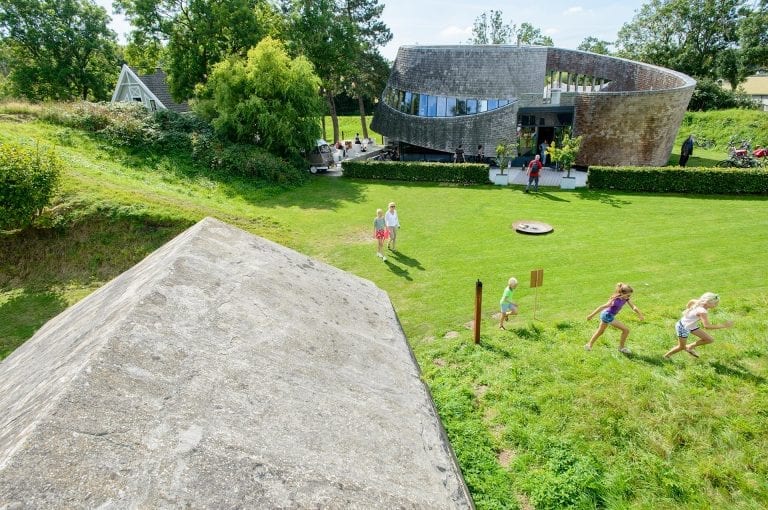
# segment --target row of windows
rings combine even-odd
[[[488,99],[462,98],[421,94],[389,88],[384,91],[383,99],[386,104],[404,113],[425,117],[450,117],[476,114],[497,109],[514,102],[516,100],[502,99]]]

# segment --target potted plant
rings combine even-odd
[[[572,138],[566,133],[558,146],[554,139],[547,151],[552,161],[556,162],[559,166],[567,171],[567,175],[561,178],[561,189],[575,189],[575,177],[571,177],[570,172],[572,165],[576,161],[582,140],[581,136]]]
[[[501,141],[496,147],[496,154],[495,161],[498,167],[498,173],[491,172],[491,180],[498,185],[508,185],[509,181],[509,174],[504,173],[505,168],[508,168],[511,164],[512,159],[516,154],[516,146],[511,142],[507,142]]]

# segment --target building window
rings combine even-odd
[[[157,111],[157,106],[155,100],[151,100],[150,98],[150,107],[151,111]]]
[[[478,114],[494,110],[515,102],[515,100],[503,99],[485,99],[449,97],[415,93],[391,88],[386,88],[383,94],[383,99],[386,104],[406,114],[424,117],[448,117]]]

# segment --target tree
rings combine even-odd
[[[516,42],[519,45],[523,44],[528,45],[554,46],[552,38],[548,36],[543,35],[540,29],[534,27],[529,23],[523,22],[515,32]]]
[[[484,12],[477,18],[475,19],[472,30],[472,36],[468,43],[477,45],[496,44],[511,44],[513,35],[515,32],[515,25],[503,23],[503,11],[490,10],[488,13]]]
[[[741,22],[738,26],[739,42],[743,54],[741,60],[745,69],[743,74],[748,75],[754,72],[758,69],[768,67],[768,0],[762,0],[759,2],[755,2],[755,7],[743,13]]]
[[[176,101],[183,101],[192,97],[195,86],[205,82],[213,66],[231,55],[245,56],[247,51],[267,35],[281,34],[283,25],[281,16],[268,0],[115,0],[115,6],[123,12],[134,27],[131,37],[134,45],[140,49],[146,49],[159,56],[158,48],[165,47],[165,67],[168,77],[170,91]]]
[[[603,55],[610,55],[611,53],[608,47],[614,44],[607,41],[601,40],[597,38],[592,36],[588,36],[581,42],[577,48],[578,50],[590,52]]]
[[[745,12],[744,0],[652,0],[641,8],[632,21],[623,25],[618,34],[618,55],[624,57],[671,68],[693,76],[717,78],[718,55],[725,50],[736,47],[738,43],[738,27]]]
[[[235,142],[256,143],[275,155],[292,156],[313,146],[320,135],[320,119],[323,113],[322,102],[319,95],[320,81],[314,71],[311,63],[304,57],[290,58],[282,42],[267,37],[247,53],[247,58],[233,56],[213,66],[211,75],[206,84],[198,87],[197,94],[200,99],[196,109],[203,117],[210,119],[218,135]]]
[[[315,71],[322,81],[322,93],[333,123],[334,141],[339,139],[338,117],[335,106],[334,97],[354,82],[354,69],[362,50],[358,28],[349,16],[339,14],[339,8],[333,0],[288,0],[282,5],[288,20],[288,35],[294,53],[305,56],[314,65]]]
[[[35,100],[70,100],[74,98],[103,100],[109,96],[117,76],[116,34],[107,27],[110,19],[105,10],[89,0],[1,0],[0,5],[0,37],[3,41],[10,71],[8,78],[15,95]]]
[[[378,48],[390,42],[393,36],[390,30],[380,19],[385,5],[378,5],[378,0],[345,0],[344,12],[356,29],[360,43],[360,50],[356,58],[356,65],[352,67],[352,85],[346,92],[357,99],[361,122],[361,130],[364,138],[369,138],[364,101],[365,97],[377,97],[385,87],[389,75],[390,67],[378,52]]]
[[[567,177],[570,178],[570,171],[573,164],[577,158],[582,140],[581,136],[571,138],[569,134],[565,133],[559,147],[554,139],[551,144],[547,149],[547,152],[550,156],[551,160],[560,164],[561,167],[567,171]]]
[[[550,46],[554,45],[553,40],[548,36],[543,35],[541,30],[526,22],[524,22],[518,27],[513,23],[505,24],[503,20],[503,15],[502,11],[491,10],[487,13],[485,12],[475,19],[472,30],[472,36],[469,41],[470,44],[510,44],[514,43],[518,44]]]

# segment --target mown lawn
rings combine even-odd
[[[47,143],[67,139],[58,149],[69,165],[50,227],[0,235],[0,357],[8,354],[52,316],[128,268],[201,217],[211,215],[373,281],[388,292],[433,395],[477,508],[768,508],[768,324],[768,198],[762,197],[685,196],[550,190],[525,195],[520,188],[472,187],[355,181],[316,175],[308,185],[294,190],[254,189],[245,181],[202,176],[181,160],[159,156],[145,159],[129,158],[81,135],[38,123],[0,122],[0,139]],[[660,357],[675,341],[672,327],[686,301],[708,290],[720,293],[721,305],[712,315],[713,322],[735,319],[734,329],[713,331],[717,343],[700,348],[700,360],[681,354],[667,362]],[[618,281],[629,282],[646,320],[641,323],[626,309],[620,316],[631,329],[629,357],[616,352],[617,333],[609,330],[590,353],[582,348],[598,323],[584,320],[588,313],[607,299]],[[370,229],[376,209],[396,200],[402,225],[399,248],[382,263],[376,256]],[[522,312],[505,331],[497,329],[494,316],[502,289],[511,275],[522,281],[516,293]],[[472,319],[477,279],[484,285],[481,344],[475,346],[468,324]],[[510,225],[520,218],[553,224],[555,231],[547,236],[517,235]],[[528,287],[529,272],[544,269],[544,285],[536,292]]]

